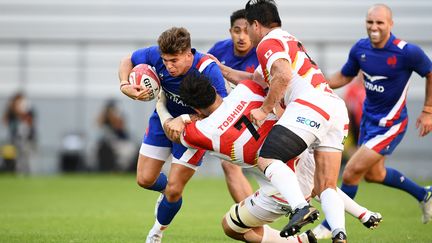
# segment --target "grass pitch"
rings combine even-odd
[[[141,189],[136,185],[134,175],[88,175],[84,174],[49,177],[16,177],[12,175],[0,175],[0,242],[105,242],[144,242],[147,233],[154,221],[153,212],[157,193]],[[381,212],[384,220],[378,229],[372,231],[365,228],[355,219],[347,215],[346,222],[350,242],[432,242],[432,223],[425,225],[420,222],[421,213],[417,201],[407,194],[384,186],[362,183],[357,197],[358,201],[370,209]],[[220,225],[221,218],[231,205],[232,201],[228,193],[223,179],[198,177],[192,179],[185,191],[182,208],[164,235],[164,242],[232,242],[229,238],[225,237]],[[288,218],[282,218],[272,226],[281,229],[286,223]],[[421,182],[423,186],[432,182]]]

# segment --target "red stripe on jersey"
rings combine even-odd
[[[387,121],[386,122],[385,127],[389,127],[393,126],[394,122],[395,121],[400,118],[400,116],[404,107],[405,107],[406,102],[406,98],[401,105],[398,110],[395,114],[393,118]]]
[[[312,76],[311,83],[311,84],[314,88],[323,83],[327,83],[327,82],[323,74],[315,74]]]
[[[203,134],[196,126],[196,122],[193,122],[186,125],[184,131],[182,135],[185,142],[190,146],[194,148],[200,148],[209,150],[213,150],[213,148],[212,141]]]
[[[405,119],[402,123],[397,132],[372,148],[372,149],[378,153],[390,144],[395,137],[399,135],[399,134],[405,130],[408,120],[409,119]]]
[[[200,161],[204,155],[206,151],[207,150],[199,149],[187,162],[188,164],[197,165],[198,165]]]
[[[276,122],[276,120],[265,120],[265,121],[257,130],[257,131],[259,135],[259,139],[257,140],[253,137],[246,143],[244,144],[243,148],[243,152],[244,162],[248,164],[254,165],[256,164],[257,152],[264,142],[265,139]]]
[[[196,69],[200,69],[201,65],[207,60],[211,58],[210,57],[206,55],[202,57],[196,65]]]
[[[311,108],[317,112],[327,120],[331,119],[330,118],[330,115],[323,110],[317,106],[307,101],[300,99],[296,99],[295,102],[296,102],[303,105],[307,106]]]
[[[266,93],[262,86],[255,82],[256,81],[250,80],[244,80],[239,84],[242,84],[249,88],[254,94],[257,94],[261,96],[265,96],[266,94]]]
[[[397,45],[402,41],[399,39],[394,39],[393,42],[393,44]]]
[[[305,58],[302,66],[298,71],[297,73],[301,76],[305,75],[310,69],[314,68],[314,67],[308,58]]]
[[[294,62],[295,59],[297,55],[297,52],[301,50],[300,49],[298,46],[298,42],[296,41],[289,41],[287,42],[288,46],[288,49],[289,47],[288,53],[290,57],[292,62]]]

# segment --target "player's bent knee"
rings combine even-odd
[[[149,178],[142,176],[137,176],[136,181],[139,186],[143,188],[148,188],[152,186],[155,182],[155,179],[151,178]]]
[[[166,198],[167,198],[168,202],[175,202],[179,200],[181,198],[184,187],[179,185],[173,184],[168,183],[164,193]]]

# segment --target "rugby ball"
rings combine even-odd
[[[143,88],[147,88],[150,89],[150,99],[148,100],[153,100],[159,93],[161,88],[160,85],[160,81],[154,67],[151,66],[147,64],[139,64],[132,69],[129,76],[129,82],[132,84],[139,85],[143,87]]]

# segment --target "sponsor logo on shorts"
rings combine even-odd
[[[297,117],[296,122],[303,124],[304,124],[313,128],[319,129],[320,127],[320,123],[317,122],[303,117]]]

